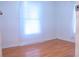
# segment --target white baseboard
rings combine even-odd
[[[34,42],[32,42],[32,41],[27,44],[26,41],[20,42],[19,44],[12,46],[12,45],[4,47],[1,48],[7,48],[19,46],[29,45],[33,44],[40,43],[50,40],[57,39],[59,39],[71,42],[75,43],[75,39],[71,39],[61,38],[51,38],[53,39],[49,38],[49,39],[38,40]]]
[[[29,45],[34,44],[41,43],[46,41],[56,39],[54,38],[50,39],[45,39],[34,42],[31,42],[28,44],[24,42],[19,45],[20,46]]]
[[[57,38],[59,39],[67,41],[74,43],[75,43],[75,39],[71,39],[65,38]]]
[[[8,48],[20,46],[29,45],[34,44],[41,43],[46,41],[56,39],[54,38],[51,39],[51,38],[47,39],[46,39],[34,41],[32,42],[31,40],[28,44],[27,41],[19,42],[19,44],[13,45],[4,46],[1,48],[5,49],[3,48]]]

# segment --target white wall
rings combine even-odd
[[[68,1],[64,2],[66,1],[62,1],[60,2],[56,2],[56,8],[57,8],[55,12],[56,16],[55,19],[56,19],[55,23],[56,27],[57,31],[56,29],[56,34],[57,38],[65,40],[72,42],[74,42],[75,38],[74,40],[75,36],[75,33],[73,32],[74,30],[73,29],[74,23],[73,25],[74,20],[77,20],[72,16],[74,16],[73,13],[75,12],[73,12],[75,8],[74,9],[75,5],[75,2],[68,2],[70,1],[66,2]]]
[[[72,38],[73,34],[72,32],[72,28],[70,23],[72,19],[72,13],[73,7],[70,5],[73,5],[73,2],[66,2],[68,3],[63,2],[57,3],[59,2],[40,2],[40,3],[42,7],[41,6],[42,11],[40,11],[41,15],[41,19],[40,17],[42,32],[40,34],[27,36],[23,37],[21,36],[20,25],[19,27],[20,23],[19,25],[20,20],[23,20],[21,19],[20,18],[20,9],[21,7],[19,2],[0,2],[0,6],[1,10],[5,13],[4,14],[1,19],[2,19],[3,24],[2,25],[2,37],[3,35],[2,42],[2,47],[4,48],[16,46],[25,45],[36,43],[45,41],[50,40],[56,38],[67,38],[64,40]],[[70,40],[68,41],[72,41],[74,40]],[[60,4],[61,3],[63,4]],[[63,25],[65,26],[62,26]]]
[[[2,55],[2,23],[3,25],[2,21],[3,15],[0,15],[0,58]],[[1,7],[1,6],[0,5],[0,7]],[[3,11],[2,10],[2,12],[3,12]]]
[[[0,2],[0,8],[3,12],[3,15],[1,19],[2,21],[2,47],[5,48],[3,47],[8,47],[17,46],[19,41],[18,40],[17,36],[18,38],[18,28],[19,30],[18,25],[19,20],[18,22],[19,18],[18,15],[19,17],[18,12],[19,12],[18,9],[19,11],[18,4],[17,2],[10,2],[6,1],[8,2]]]
[[[54,29],[54,15],[55,17],[54,12],[54,2],[32,2],[33,3],[40,3],[41,6],[40,7],[41,11],[40,12],[41,18],[40,16],[40,21],[41,25],[40,23],[41,27],[41,33],[40,34],[32,35],[25,35],[24,39],[22,36],[20,39],[22,44],[19,45],[26,45],[24,44],[28,45],[29,44],[41,42],[53,39],[55,38]],[[22,15],[21,14],[21,16],[22,16]],[[21,18],[21,20],[22,20],[22,19]],[[26,43],[26,41],[27,41],[27,42]],[[31,3],[31,2],[30,2],[30,3]]]
[[[4,27],[2,26],[3,20],[2,20],[3,19],[3,15],[0,15],[0,56],[2,56],[2,27]],[[2,8],[0,9],[0,11],[2,11]],[[0,8],[2,5],[0,5]],[[1,3],[0,3],[1,4]]]
[[[0,33],[0,58],[2,55],[2,44],[1,46],[2,41],[1,36],[1,31]]]
[[[76,14],[76,39],[75,44],[76,42],[75,51],[75,56],[79,57],[79,11],[77,11]],[[77,0],[76,5],[79,5],[79,2]]]
[[[54,21],[54,17],[55,15],[53,13],[53,9],[55,8],[52,8],[53,6],[54,5],[50,2],[46,3],[44,2],[42,3],[42,7],[43,9],[41,13],[42,15],[40,21],[41,19],[42,33],[37,35],[26,36],[26,38],[20,37],[20,31],[19,33],[20,29],[19,22],[20,21],[19,14],[19,10],[20,6],[19,8],[19,2],[0,2],[0,6],[1,4],[0,9],[1,7],[4,13],[4,16],[2,17],[3,21],[3,26],[2,24],[3,28],[3,32],[2,30],[3,34],[2,47],[4,48],[16,46],[21,45],[26,45],[35,43],[44,41],[49,40],[54,38],[54,33],[53,35],[54,29],[53,31],[54,27],[53,29]]]
[[[0,18],[0,57],[2,56],[2,41],[1,30],[2,26],[1,25],[2,25],[1,20]],[[0,17],[1,19],[1,14]]]

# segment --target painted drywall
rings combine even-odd
[[[0,58],[2,55],[2,49],[1,42],[2,44],[1,39],[1,31],[0,33]]]
[[[55,38],[55,36],[54,31],[55,33],[54,28],[54,15],[55,17],[54,12],[54,2],[27,2],[30,3],[35,3],[35,4],[39,3],[40,5],[40,10],[41,8],[40,13],[40,17],[41,15],[40,20],[41,25],[40,23],[41,26],[41,30],[40,34],[30,35],[24,35],[23,37],[19,36],[22,37],[20,39],[22,44],[19,45],[28,45],[29,44],[41,42],[53,39]],[[22,20],[21,18],[20,20]],[[22,15],[21,16],[22,18]],[[24,36],[25,36],[25,37],[24,38]],[[26,43],[26,41],[27,41],[27,42]]]
[[[15,46],[27,45],[36,43],[45,41],[54,39],[55,38],[60,38],[65,40],[72,41],[70,42],[75,41],[70,39],[74,36],[72,35],[74,35],[72,31],[72,25],[69,23],[71,22],[73,18],[72,19],[73,15],[72,17],[73,10],[73,6],[71,5],[74,5],[73,2],[37,2],[36,3],[40,3],[41,7],[41,12],[40,10],[41,18],[40,16],[41,27],[42,29],[40,30],[42,30],[40,34],[32,35],[28,35],[20,36],[22,35],[22,31],[20,31],[20,20],[24,20],[21,18],[20,17],[24,16],[20,14],[21,2],[8,2],[4,1],[6,2],[0,2],[0,7],[2,11],[3,9],[4,15],[1,17],[2,21],[2,48],[14,47]],[[32,2],[34,3],[36,2],[34,2]]]
[[[73,13],[74,15],[74,11],[75,7],[74,9],[75,5],[74,7],[75,3],[75,2],[72,1],[72,2],[67,1],[69,2],[65,1],[67,2],[63,1],[60,1],[62,2],[55,2],[56,4],[56,9],[55,14],[56,14],[55,18],[56,22],[55,20],[56,32],[56,34],[57,38],[62,39],[67,41],[74,42],[75,39],[74,38],[75,34],[73,29],[74,23],[73,23],[75,19],[73,16],[74,16]]]
[[[18,22],[19,19],[18,14],[19,10],[18,12],[19,8],[18,7],[18,2],[11,2],[5,1],[7,2],[0,2],[0,8],[3,12],[3,16],[1,16],[2,24],[2,46],[3,48],[6,47],[4,48],[8,47],[17,46],[19,41],[18,42],[18,37],[17,39],[18,35],[18,31],[19,27],[18,29],[18,24],[19,20]]]
[[[41,23],[42,32],[40,34],[32,35],[29,36],[25,35],[25,38],[20,36],[20,25],[19,27],[20,23],[19,25],[20,20],[24,20],[22,19],[20,19],[20,14],[19,16],[20,9],[19,11],[20,7],[19,2],[0,2],[0,6],[1,4],[0,9],[1,7],[3,11],[4,13],[4,14],[2,18],[3,26],[2,24],[3,29],[2,27],[3,32],[2,30],[3,34],[1,35],[3,36],[2,43],[2,48],[6,48],[11,47],[18,46],[31,44],[39,42],[44,42],[42,41],[50,40],[54,38],[54,33],[53,35],[54,30],[53,25],[54,27],[54,17],[55,15],[53,13],[54,8],[52,7],[55,5],[51,4],[54,2],[50,3],[52,2],[43,2],[41,3],[42,7],[41,18],[40,17]]]
[[[75,44],[76,42],[75,52],[75,56],[79,57],[79,11],[76,11],[76,37],[75,37],[76,39]],[[79,2],[77,0],[76,5],[79,5]]]
[[[2,20],[1,19],[2,15],[0,15],[0,58],[2,55]]]
[[[1,44],[1,39],[2,41],[1,36],[1,26],[2,24],[0,19],[0,58],[1,56],[2,51]],[[1,16],[1,15],[0,14],[0,16]]]
[[[2,17],[3,19],[3,15],[0,15],[0,58],[2,55],[2,28],[3,26],[2,27],[3,22]],[[2,9],[2,7],[0,10],[2,12],[3,12]],[[1,4],[0,6],[1,7]]]

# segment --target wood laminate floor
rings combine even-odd
[[[70,42],[56,39],[55,40],[51,40],[41,43],[31,45],[27,46],[20,46],[11,48],[7,48],[2,50],[3,54],[3,56],[10,57],[71,57],[75,56],[75,44]]]

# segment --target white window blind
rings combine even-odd
[[[28,3],[24,2],[24,11],[23,9],[24,13],[23,12],[24,19],[24,34],[36,34],[40,33],[40,25],[39,12],[39,5],[34,3]]]

